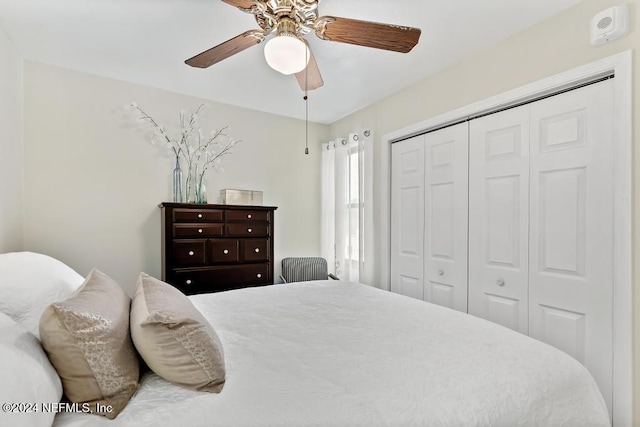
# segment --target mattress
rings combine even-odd
[[[592,377],[580,363],[555,348],[503,327],[463,313],[359,284],[331,281],[320,281],[251,288],[189,297],[215,328],[224,346],[228,380],[220,394],[191,391],[169,383],[150,372],[144,374],[138,392],[116,419],[111,421],[99,416],[79,413],[61,413],[56,416],[54,426],[222,426],[226,427],[295,426],[389,426],[610,426],[606,405]]]

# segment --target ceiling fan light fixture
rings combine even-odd
[[[269,66],[280,73],[287,75],[295,74],[305,69],[309,60],[309,55],[306,43],[294,34],[286,32],[282,32],[267,42],[264,49],[265,58]]]

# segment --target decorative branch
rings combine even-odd
[[[188,195],[193,184],[201,185],[205,174],[207,170],[218,168],[222,157],[230,154],[232,149],[241,141],[230,137],[225,133],[227,127],[212,131],[207,139],[203,141],[202,131],[198,124],[198,116],[204,104],[199,105],[197,109],[187,117],[185,111],[181,111],[179,115],[180,130],[178,137],[173,137],[154,119],[133,101],[128,107],[139,113],[138,121],[148,124],[153,131],[151,142],[155,145],[157,141],[173,152],[177,159],[182,158],[187,163],[188,172],[186,184]],[[195,177],[196,183],[191,182]]]

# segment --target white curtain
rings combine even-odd
[[[340,138],[323,145],[322,170],[322,256],[327,259],[330,271],[341,279],[369,284],[373,283],[373,176],[373,132],[367,131],[350,133],[349,138]]]

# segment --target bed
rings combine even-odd
[[[122,412],[113,421],[96,415],[73,412],[56,414],[52,420],[55,427],[96,426],[296,426],[560,426],[610,426],[606,405],[592,377],[580,363],[559,350],[503,327],[469,315],[360,284],[336,281],[317,281],[278,285],[191,296],[191,301],[214,327],[224,348],[227,382],[219,394],[193,391],[168,382],[150,371],[142,374],[139,388]]]

